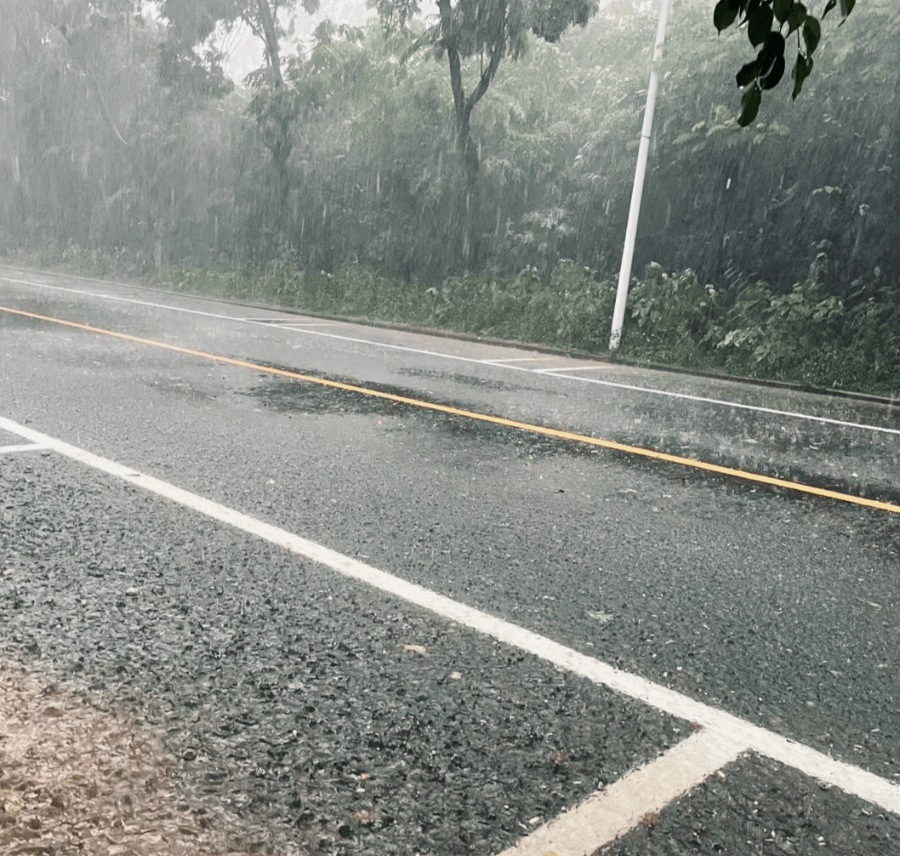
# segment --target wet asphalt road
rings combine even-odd
[[[900,780],[900,516],[449,416],[0,313],[0,415],[136,468],[296,533],[894,780]],[[223,780],[240,780],[246,799],[231,792],[229,813],[259,822],[258,838],[284,842],[294,834],[325,852],[376,852],[397,852],[491,852],[680,738],[685,726],[395,603],[145,497],[48,455],[1,457],[3,549],[1,644],[67,678],[110,694],[167,729],[185,764],[186,786],[221,804]],[[899,482],[900,436],[595,384],[480,362],[539,356],[449,340],[331,325],[299,331],[217,317],[275,317],[272,312],[90,285],[143,303],[172,301],[200,315],[16,284],[9,273],[0,284],[0,304],[234,357],[383,386],[462,406],[784,475],[891,499]],[[615,382],[897,429],[897,409],[615,367],[597,373]],[[265,747],[249,733],[269,706],[278,713]],[[288,738],[299,721],[312,737],[297,750]],[[371,766],[382,793],[356,791]],[[415,350],[385,349],[350,338],[386,342]],[[373,812],[372,823],[353,823],[354,811]],[[275,762],[253,779],[263,752]]]

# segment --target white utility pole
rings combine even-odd
[[[620,342],[625,312],[644,182],[648,157],[659,78],[660,61],[667,31],[669,10],[673,0],[661,0],[660,14],[654,50],[632,195],[621,264],[609,346],[610,350],[615,350]]]

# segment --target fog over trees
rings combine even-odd
[[[127,0],[4,0],[0,61],[0,252],[35,252],[48,261],[82,259],[112,270],[146,273],[176,265],[233,269],[280,264],[320,272],[357,264],[431,287],[463,272],[511,275],[530,265],[545,277],[563,257],[608,277],[618,268],[657,16],[655,2],[613,0],[595,14],[592,0],[415,2],[380,0],[365,27],[323,23],[295,50],[290,33],[290,9],[272,0],[164,0],[156,8]],[[666,270],[689,268],[724,291],[760,277],[785,292],[823,251],[829,258],[827,288],[842,300],[861,287],[896,289],[900,258],[896,219],[900,206],[900,69],[896,61],[900,16],[895,0],[865,0],[839,25],[854,3],[735,0],[674,0],[634,269],[656,260]],[[226,76],[215,36],[242,19],[264,47],[264,66],[237,84]]]

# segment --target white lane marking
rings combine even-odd
[[[296,317],[285,318],[240,317],[231,319],[238,321],[282,328],[303,327],[324,327],[335,326],[337,322],[304,321]]]
[[[538,369],[534,369],[535,373],[552,375],[560,372],[577,371],[602,370],[606,370],[614,367],[613,363],[606,362],[580,366]],[[581,378],[571,378],[573,379],[582,380]]]
[[[555,371],[552,376],[631,391],[648,392],[667,397],[690,400],[699,403],[704,403],[780,416],[812,421],[844,427],[855,428],[896,435],[900,435],[900,429],[872,425],[847,421],[826,417],[814,416],[807,414],[727,401],[664,390],[650,389],[636,385],[582,376],[571,376]],[[546,373],[545,369],[540,373]]]
[[[549,376],[585,383],[591,383],[613,388],[728,408],[737,409],[849,428],[864,430],[900,436],[900,429],[842,420],[791,411],[746,404],[602,379],[565,374],[566,369],[548,371],[504,362],[496,367]],[[295,332],[392,350],[482,365],[492,361],[482,358],[472,358],[436,351],[386,343],[301,327],[295,327]],[[164,304],[121,297],[106,297],[111,300],[241,323],[245,323],[243,318]],[[19,284],[96,297],[104,297],[101,293],[0,276],[0,280]],[[184,295],[198,300],[192,295]]]
[[[737,758],[743,751],[730,738],[716,731],[704,730],[683,741],[653,761],[627,774],[620,780],[592,795],[580,805],[541,827],[498,856],[545,856],[550,853],[560,856],[582,856],[595,851],[637,825],[648,813],[656,813],[701,783],[719,769]]]
[[[39,287],[62,292],[100,298],[147,307],[163,309],[217,319],[242,322],[242,318],[215,313],[141,300],[119,296],[104,295],[103,293],[84,289],[78,289],[25,280],[21,280],[0,275],[0,280],[17,284],[35,287]]]
[[[24,444],[0,446],[0,454],[14,453],[28,451],[46,450],[48,447],[39,443],[33,443],[31,444]]]
[[[642,702],[661,711],[715,731],[731,740],[737,751],[752,750],[900,815],[900,787],[881,777],[821,753],[641,677],[631,674],[521,627],[407,581],[243,513],[4,418],[0,416],[0,429],[47,447],[67,457],[111,475],[301,556],[449,620],[544,659],[552,664]]]
[[[435,351],[393,344],[383,343],[372,340],[297,327],[295,332],[305,332],[312,336],[316,336],[354,343],[451,360],[480,364],[482,360]],[[109,297],[110,300],[142,306],[161,309],[239,323],[260,323],[252,321],[248,322],[240,317],[174,306],[167,304],[122,297]],[[40,287],[53,290],[93,297],[103,297],[101,293],[80,289],[75,289],[0,276],[0,280],[17,284]],[[508,368],[530,371],[530,369],[513,366]],[[279,328],[283,325],[268,324],[267,326]]]
[[[559,359],[559,356],[531,356],[529,357],[496,359],[490,359],[486,358],[478,361],[488,364],[494,364],[499,365],[518,362],[545,361]]]

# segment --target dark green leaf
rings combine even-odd
[[[856,0],[840,0],[840,4],[842,16],[846,18],[851,12],[855,5]]]
[[[771,31],[758,55],[760,71],[765,74],[769,68],[779,56],[783,56],[786,44],[784,38],[779,31]]]
[[[760,84],[763,90],[768,90],[773,88],[779,83],[783,76],[786,66],[785,60],[783,55],[777,57],[767,74],[761,79]]]
[[[758,61],[755,60],[744,65],[737,74],[736,79],[737,86],[742,88],[749,85],[756,80],[758,73]]]
[[[748,37],[752,45],[755,47],[761,44],[767,37],[772,30],[772,24],[774,19],[774,15],[771,7],[767,6],[759,6],[752,14],[749,20],[748,31]]]
[[[741,127],[745,127],[749,125],[755,120],[760,108],[762,97],[762,91],[758,85],[756,84],[746,90],[742,97],[742,108],[740,116],[738,118],[738,123]]]
[[[829,0],[825,7],[822,14],[823,20],[830,10],[834,8],[837,4],[837,0]]]
[[[744,0],[740,4],[741,9],[744,13],[744,17],[741,23],[745,25],[758,8],[763,5],[764,0]]]
[[[813,66],[813,61],[812,57],[805,57],[801,54],[798,54],[797,59],[792,74],[794,81],[794,88],[792,94],[792,99],[796,99],[801,92],[804,81],[811,73]]]
[[[802,31],[803,37],[807,50],[806,49],[807,56],[811,56],[814,52],[820,41],[821,37],[821,27],[817,19],[809,15],[803,25]]]
[[[804,4],[798,2],[793,5],[788,16],[787,21],[789,28],[789,32],[793,32],[801,27],[807,18],[808,12]]]
[[[739,9],[739,5],[733,0],[719,0],[715,7],[713,18],[714,24],[718,32],[721,32],[733,24],[737,16]]]
[[[774,17],[782,24],[787,18],[793,4],[793,0],[774,0],[773,7]]]

